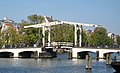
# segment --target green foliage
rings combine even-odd
[[[74,38],[74,30],[73,29],[74,27],[70,25],[65,24],[67,25],[62,25],[52,26],[51,29],[52,27],[51,34],[51,39],[52,41],[61,42],[73,42]]]
[[[19,24],[21,28],[19,32],[21,36],[20,35],[20,40],[26,44],[31,45],[31,43],[35,43],[39,41],[40,42],[41,37],[42,39],[42,34],[39,33],[39,29],[40,29],[40,32],[42,32],[42,29],[41,28],[37,29],[36,28],[32,28],[24,29],[24,26],[37,24],[41,23],[45,21],[43,16],[42,16],[36,14],[28,16],[28,19],[30,23],[25,22],[27,21],[22,20],[22,23]],[[24,32],[24,33],[23,34],[23,32]]]
[[[107,35],[107,30],[105,28],[101,27],[96,27],[98,28],[95,28],[93,35],[92,33],[89,40],[89,44],[93,45],[94,46],[100,46],[105,47],[107,45],[108,46],[112,44],[113,43],[112,39],[110,39]]]
[[[82,46],[87,46],[88,44],[88,38],[89,36],[84,32],[86,31],[82,31]]]
[[[118,36],[117,39],[117,44],[120,45],[120,36]]]
[[[0,48],[2,48],[2,47],[5,43],[5,39],[3,37],[4,34],[2,33],[0,33]]]
[[[36,24],[44,22],[44,17],[36,14],[28,16],[28,19],[31,23]]]
[[[36,43],[38,39],[39,34],[38,33],[38,29],[32,28],[24,29],[24,26],[27,25],[34,25],[32,24],[20,24],[21,28],[19,32],[21,32],[18,34],[20,34],[19,38],[20,36],[20,41],[25,43],[26,44],[30,45],[31,41],[33,43]]]
[[[39,42],[39,43],[41,42],[42,34],[42,28],[36,29],[37,28],[32,28],[24,29],[24,26],[37,24],[42,23],[45,21],[44,17],[40,15],[34,14],[35,15],[31,15],[27,17],[29,21],[26,21],[22,20],[22,22],[18,25],[20,25],[20,29],[18,33],[14,28],[11,28],[8,32],[4,33],[1,33],[0,36],[0,49],[6,42],[6,40],[10,41],[9,45],[19,45],[20,42],[24,43],[26,45],[31,45],[31,43],[35,43]],[[113,44],[114,43],[112,39],[107,36],[107,30],[105,28],[101,27],[97,27],[93,30],[95,31],[91,34],[87,34],[82,28],[82,44],[84,44],[83,46],[87,45],[91,45],[97,47],[95,46],[100,46],[105,47],[106,45],[109,46]],[[58,25],[49,27],[51,28],[51,42],[74,42],[74,26],[66,24],[64,25]],[[48,31],[46,31],[45,36],[46,34],[45,41],[48,42]],[[117,39],[117,42],[120,46],[120,35]],[[77,35],[79,35],[79,29],[77,32]],[[76,41],[79,42],[79,39]],[[76,37],[79,38],[79,37],[80,36]]]
[[[19,42],[19,35],[17,31],[13,28],[11,28],[8,33],[8,35],[10,43],[9,46],[10,44],[13,45],[17,45]]]

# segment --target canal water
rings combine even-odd
[[[67,59],[67,54],[58,54],[58,57],[57,58],[49,59],[23,59],[7,58],[0,58],[0,73],[114,73],[114,69],[110,66],[106,65],[106,61],[104,60],[95,61],[97,60],[95,59],[93,59],[92,70],[90,71],[86,71],[85,65],[86,65],[85,59]]]

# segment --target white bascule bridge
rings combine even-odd
[[[106,53],[113,52],[120,52],[120,50],[116,49],[118,50],[114,49],[100,49],[86,48],[82,48],[81,45],[82,35],[81,37],[82,27],[86,26],[84,27],[88,26],[86,27],[102,27],[100,25],[92,24],[80,23],[74,22],[60,21],[49,21],[48,17],[44,16],[46,17],[44,17],[46,22],[40,24],[36,24],[27,26],[24,26],[25,29],[30,28],[42,28],[42,36],[43,34],[42,41],[42,45],[43,43],[42,47],[45,47],[45,30],[47,27],[48,31],[48,47],[52,46],[51,45],[50,33],[51,27],[51,26],[60,25],[65,25],[66,24],[73,25],[75,29],[74,30],[74,47],[71,47],[72,56],[73,58],[77,58],[77,54],[80,52],[87,51],[95,52],[98,51],[99,53],[99,57],[102,58],[104,57],[102,56]],[[26,52],[24,51],[32,52],[30,51],[34,52],[38,52],[36,53],[38,57],[40,52],[41,53],[42,52],[42,48],[29,48],[31,49],[26,48],[22,49],[16,49],[18,48],[14,49],[0,49],[0,52],[12,52],[13,53],[13,57],[19,57],[20,52]],[[79,40],[79,49],[77,46],[77,40]],[[79,30],[80,34],[78,35],[77,34],[77,30]],[[78,37],[79,35],[79,39],[77,39],[77,35]]]
[[[74,31],[74,39],[75,37],[74,42],[74,46],[77,46],[77,39],[78,41],[77,36],[77,30],[81,30],[78,32],[80,32],[79,37],[79,47],[81,47],[81,42],[82,36],[81,38],[82,27],[86,26],[89,27],[102,27],[99,25],[94,24],[80,23],[75,22],[61,21],[53,21],[51,18],[52,21],[53,22],[49,21],[50,18],[51,17],[45,17],[47,16],[44,17],[46,22],[39,24],[32,25],[26,26],[23,27],[26,28],[42,28],[42,36],[43,34],[42,41],[44,47],[45,45],[45,30],[47,27],[48,31],[48,46],[50,46],[50,41],[51,43],[50,38],[50,32],[51,28],[50,30],[51,26],[60,25],[66,25],[64,24],[74,25],[75,30]],[[49,19],[48,19],[48,18],[49,18]]]

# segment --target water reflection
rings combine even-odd
[[[92,70],[86,70],[86,73],[92,73]]]
[[[114,70],[110,67],[106,66],[105,61],[105,60],[100,61],[96,61],[96,59],[93,60],[92,68],[91,72],[89,69],[87,72],[85,66],[86,64],[84,59],[74,59],[70,60],[69,58],[69,61],[66,57],[68,56],[65,54],[62,55],[58,55],[58,58],[48,59],[16,59],[12,58],[14,59],[10,58],[11,59],[7,58],[6,59],[4,58],[0,58],[0,73],[113,73]]]

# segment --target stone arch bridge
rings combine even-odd
[[[108,53],[119,52],[120,52],[120,49],[100,49],[96,48],[98,49],[94,48],[72,48],[72,58],[78,58],[78,53],[83,52],[96,52],[94,53],[98,52],[100,53],[98,53],[99,57],[100,58],[104,58],[104,54]]]
[[[5,57],[5,56],[10,57],[17,58],[22,56],[20,55],[24,55],[25,57],[25,55],[31,57],[32,54],[34,58],[35,55],[38,56],[40,55],[38,54],[42,52],[42,48],[16,48],[14,49],[0,49],[0,54]]]

